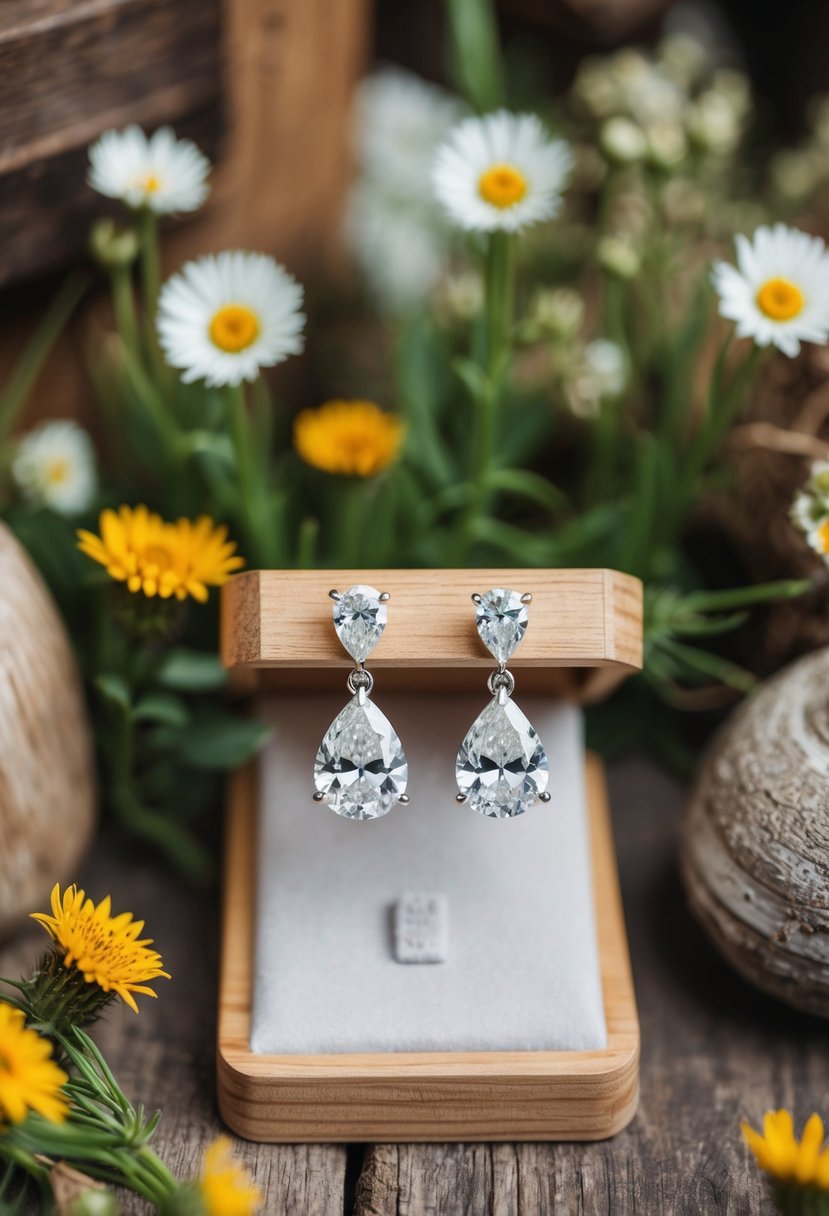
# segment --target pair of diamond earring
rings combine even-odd
[[[386,628],[389,595],[360,584],[345,592],[331,591],[335,632],[357,665],[346,680],[352,698],[334,720],[323,738],[314,767],[315,799],[347,819],[364,820],[382,817],[397,803],[407,803],[408,762],[399,737],[386,716],[371,699],[374,680],[363,664]],[[506,664],[526,633],[531,595],[500,588],[471,596],[476,608],[476,631],[499,665],[486,681],[492,698],[475,721],[458,749],[455,771],[458,802],[466,802],[481,815],[508,819],[526,812],[537,801],[548,802],[548,758],[534,728],[512,698],[515,681]]]

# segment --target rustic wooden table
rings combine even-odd
[[[718,958],[687,914],[675,867],[676,832],[682,794],[675,784],[644,762],[628,761],[610,769],[610,786],[623,890],[642,1027],[641,1107],[630,1128],[609,1142],[590,1144],[303,1146],[237,1146],[267,1196],[266,1213],[302,1216],[422,1216],[523,1216],[644,1213],[648,1216],[703,1216],[715,1213],[745,1216],[772,1211],[764,1186],[741,1142],[738,1125],[743,1114],[756,1121],[770,1105],[790,1105],[801,1120],[815,1108],[829,1115],[829,1061],[825,1023],[789,1011],[740,982]],[[145,863],[130,862],[104,841],[98,845],[80,878],[96,896],[111,890],[117,905],[145,916],[174,978],[170,986],[159,981],[160,1000],[143,1000],[139,1017],[119,1008],[98,1033],[128,1094],[165,1112],[154,1146],[182,1178],[197,1170],[203,1145],[220,1131],[213,1095],[218,918],[218,898],[180,888],[165,873]],[[12,974],[25,966],[39,944],[37,931],[28,932],[0,954],[0,973]],[[146,1209],[136,1202],[122,1210],[138,1214]]]

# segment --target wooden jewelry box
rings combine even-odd
[[[334,900],[324,874],[337,875],[334,867],[314,873],[314,851],[276,878],[266,864],[275,834],[266,827],[281,786],[253,765],[235,775],[230,788],[218,1033],[218,1089],[221,1114],[235,1133],[256,1141],[281,1142],[588,1140],[611,1136],[631,1120],[638,1100],[639,1030],[601,761],[575,755],[575,769],[584,765],[585,875],[582,896],[592,907],[597,978],[596,991],[603,1022],[601,1044],[585,1049],[499,1049],[496,1042],[466,1050],[411,1050],[433,1032],[417,1027],[418,1009],[429,1010],[427,990],[437,972],[393,963],[369,972],[364,1007],[384,1006],[383,975],[418,994],[399,1016],[402,1049],[397,1050],[395,1018],[380,1028],[383,1050],[314,1049],[318,1009],[307,1004],[310,1031],[288,1036],[303,1047],[274,1044],[269,1005],[297,1001],[300,1021],[306,1010],[275,962],[291,951],[263,952],[262,943],[309,932],[304,918],[312,901]],[[222,590],[222,658],[238,683],[271,696],[269,713],[285,737],[279,765],[294,769],[284,838],[295,841],[334,820],[340,846],[377,849],[379,825],[430,814],[440,833],[449,824],[455,840],[481,841],[488,828],[512,833],[523,820],[555,814],[557,761],[549,747],[552,802],[512,822],[483,820],[465,808],[451,806],[455,791],[451,776],[458,740],[441,737],[417,770],[431,781],[431,796],[418,803],[410,754],[412,804],[370,824],[347,823],[311,802],[311,767],[319,739],[309,737],[291,718],[326,717],[317,703],[342,707],[350,662],[333,630],[328,590],[366,583],[390,593],[389,625],[366,664],[377,678],[373,698],[381,707],[421,697],[414,722],[439,711],[455,730],[455,707],[487,703],[486,675],[495,665],[475,631],[470,593],[504,585],[533,594],[529,628],[509,664],[516,677],[515,701],[554,713],[573,714],[566,706],[601,697],[642,662],[642,589],[638,580],[611,570],[456,570],[264,571],[241,574]],[[350,1022],[344,1042],[359,1041],[360,1018],[349,983],[328,993],[326,973],[299,978]],[[326,912],[323,929],[342,929],[342,968],[329,981],[335,988],[348,974],[352,894]],[[269,913],[277,893],[256,888],[279,882],[298,892],[296,905],[282,899],[276,928]],[[544,858],[531,856],[526,885],[542,889],[547,881]],[[398,875],[405,866],[390,825],[386,839]],[[487,954],[465,927],[459,952]],[[447,808],[434,809],[435,789],[442,791],[448,756]],[[540,925],[552,943],[571,931],[566,925]],[[495,906],[490,924],[508,920],[515,908]],[[552,1021],[562,1016],[553,1001],[536,1012]],[[469,855],[463,845],[452,857],[469,870]],[[523,1004],[518,991],[513,1020],[521,1021]],[[301,780],[308,798],[299,806]]]

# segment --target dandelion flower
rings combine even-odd
[[[294,429],[294,445],[301,458],[308,464],[327,473],[364,478],[375,476],[391,464],[399,452],[404,432],[401,421],[372,402],[335,400],[326,403],[316,409],[303,410],[296,418]]]
[[[21,439],[12,467],[13,479],[26,498],[35,503],[44,505],[63,515],[76,515],[88,508],[95,494],[97,486],[94,450],[90,437],[84,429],[70,419],[42,423]]]
[[[745,1121],[741,1125],[742,1133],[759,1166],[777,1182],[829,1190],[829,1147],[824,1147],[824,1124],[816,1112],[806,1121],[800,1141],[795,1135],[791,1113],[784,1109],[774,1112],[768,1111],[764,1117],[762,1134],[756,1131]]]
[[[569,146],[561,140],[551,140],[539,119],[533,114],[513,114],[502,110],[486,116],[465,118],[453,130],[437,152],[433,170],[433,183],[436,196],[453,222],[466,230],[515,232],[556,214],[561,204],[561,197],[572,163]]]
[[[131,913],[111,915],[111,900],[108,895],[96,906],[83,890],[70,885],[61,897],[60,887],[56,883],[51,894],[52,915],[37,913],[31,915],[46,931],[63,953],[63,967],[76,969],[87,983],[96,985],[105,993],[114,993],[138,1013],[134,994],[157,995],[147,984],[154,978],[171,978],[162,968],[162,959],[156,951],[149,949],[153,939],[139,937],[144,928],[144,921],[135,921]]]
[[[168,364],[181,370],[184,383],[202,380],[209,386],[239,385],[243,381],[254,381],[261,368],[275,366],[303,349],[303,287],[280,265],[267,255],[237,251],[227,251],[190,262],[166,282],[160,294],[157,323],[160,342]]]
[[[217,527],[210,517],[203,516],[193,522],[184,518],[169,524],[142,504],[134,508],[124,505],[117,510],[105,509],[99,519],[100,536],[85,530],[78,530],[78,548],[105,568],[113,580],[125,583],[131,593],[141,592],[148,597],[175,598],[181,601],[189,596],[202,603],[207,600],[209,586],[222,586],[245,562],[235,553],[236,544],[227,540],[227,529],[223,526]]]
[[[171,127],[162,127],[149,137],[137,126],[133,125],[121,131],[111,130],[103,134],[90,148],[88,182],[93,189],[105,196],[118,199],[132,209],[146,208],[159,215],[193,211],[200,207],[208,193],[207,178],[211,164],[190,139],[177,139]]]
[[[64,1120],[68,1112],[68,1102],[61,1089],[70,1077],[52,1060],[52,1047],[48,1040],[26,1025],[24,1012],[0,1001],[0,1133],[4,1122],[21,1123],[30,1111],[35,1111],[51,1122],[58,1123]]]
[[[829,336],[829,258],[823,240],[780,224],[757,227],[752,240],[742,234],[736,237],[737,267],[721,261],[714,262],[712,280],[720,299],[719,308],[721,315],[736,322],[738,337],[750,337],[760,347],[774,345],[790,358],[799,354],[801,340],[825,345]]]
[[[253,1183],[247,1171],[234,1160],[230,1141],[227,1137],[220,1137],[206,1148],[202,1175],[196,1185],[207,1216],[253,1216],[262,1201],[261,1192]]]

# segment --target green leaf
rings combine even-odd
[[[756,686],[756,679],[753,674],[736,664],[720,656],[693,646],[686,645],[673,639],[669,639],[663,642],[663,647],[686,667],[685,676],[690,679],[700,676],[709,677],[742,693],[750,692]]]
[[[214,771],[232,770],[247,762],[258,752],[271,731],[268,725],[252,719],[240,718],[226,712],[212,709],[201,718],[180,729],[161,727],[158,736],[184,763],[196,768]]]
[[[132,699],[129,686],[122,676],[112,673],[103,673],[96,677],[94,683],[97,690],[109,705],[118,709],[125,715],[130,715],[132,708]]]
[[[468,391],[473,401],[479,401],[485,398],[491,391],[490,381],[482,368],[472,360],[467,358],[456,358],[452,364],[453,369]]]
[[[447,0],[446,11],[450,36],[449,49],[452,76],[456,89],[480,113],[496,109],[505,103],[504,73],[496,15],[492,0]]]
[[[73,274],[65,283],[44,316],[18,361],[0,396],[0,442],[6,440],[15,424],[30,391],[53,345],[90,285],[91,277],[88,272]]]
[[[785,599],[796,598],[812,589],[812,583],[807,580],[782,580],[739,588],[706,590],[689,593],[683,597],[682,602],[685,609],[689,611],[722,611],[730,609],[738,609],[755,604]]]
[[[220,689],[225,686],[228,676],[218,657],[212,653],[182,647],[169,650],[161,663],[158,674],[158,682],[166,688],[183,692],[206,692]]]
[[[554,484],[539,474],[528,470],[513,468],[492,470],[488,480],[490,488],[515,494],[535,503],[551,513],[558,511],[566,504],[566,496]]]
[[[186,704],[181,697],[169,692],[153,692],[142,697],[135,707],[133,713],[133,720],[164,724],[172,726],[185,726],[190,720],[190,714]]]

